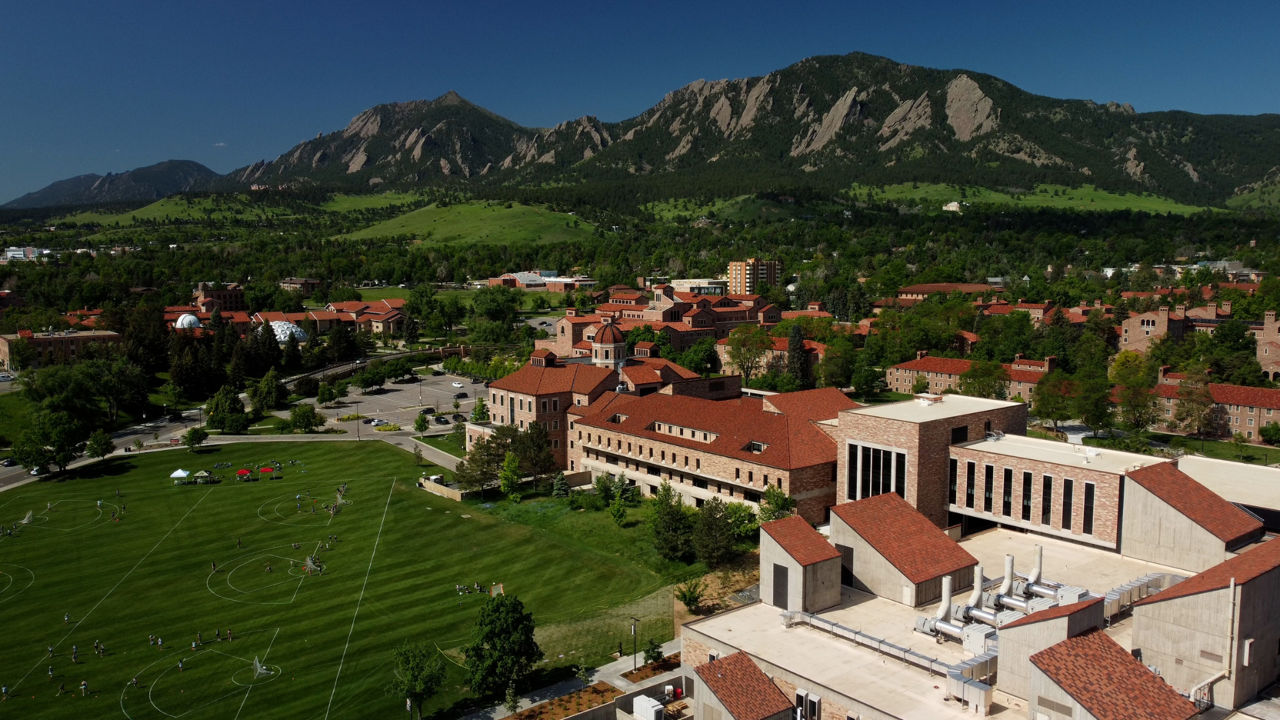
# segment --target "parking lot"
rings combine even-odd
[[[467,397],[458,399],[459,405],[458,413],[468,419],[474,406],[476,394],[485,394],[486,389],[482,382],[473,382],[465,377],[450,375],[432,376],[428,374],[411,383],[388,382],[380,389],[365,395],[353,387],[347,397],[331,408],[321,408],[321,412],[329,419],[356,413],[369,419],[381,419],[399,425],[405,430],[411,430],[415,419],[425,407],[452,415],[455,394],[466,393]],[[432,421],[432,432],[446,432],[452,428],[453,421],[443,424]],[[356,432],[355,423],[346,422],[339,425],[350,432]],[[373,428],[366,424],[360,428],[360,432],[373,432]],[[462,387],[454,387],[456,382]]]

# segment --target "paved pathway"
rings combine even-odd
[[[604,681],[626,693],[656,684],[668,682],[684,674],[684,666],[643,681],[639,684],[633,683],[622,677],[622,673],[630,671],[633,667],[644,664],[643,652],[634,657],[628,655],[594,670],[590,682]],[[584,684],[575,677],[549,686],[532,691],[521,696],[519,709],[522,710],[550,699],[561,696],[582,688]],[[496,720],[510,716],[506,709],[500,704],[464,716],[464,720]],[[680,651],[680,639],[674,639],[662,645],[664,656]]]

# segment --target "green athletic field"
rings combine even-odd
[[[616,528],[606,513],[571,514],[567,523],[539,522],[536,516],[565,512],[562,501],[525,501],[526,523],[500,505],[491,513],[479,504],[459,504],[427,494],[412,484],[422,471],[407,452],[377,442],[281,442],[225,445],[193,455],[183,450],[114,458],[60,480],[37,483],[0,493],[0,519],[7,528],[31,511],[32,521],[0,540],[0,608],[5,638],[0,656],[0,683],[10,687],[0,717],[173,719],[306,718],[384,718],[403,713],[404,701],[383,692],[391,676],[391,650],[408,638],[435,642],[451,661],[447,687],[429,708],[446,718],[461,713],[467,701],[460,655],[484,596],[456,594],[455,585],[501,583],[533,612],[547,660],[546,675],[576,662],[601,663],[629,630],[629,615],[642,616],[641,637],[671,638],[671,595],[664,578],[640,551],[628,550],[644,528]],[[222,484],[174,486],[168,475],[178,467],[221,473]],[[278,461],[284,471],[255,483],[234,480],[235,469]],[[310,510],[307,492],[321,504],[334,502],[337,488],[345,481],[348,501],[336,516]],[[319,556],[324,573],[309,576],[300,564],[311,552]],[[271,673],[256,678],[252,666],[255,656]],[[163,650],[148,644],[148,634],[164,639]],[[94,654],[95,640],[106,646],[105,658]],[[80,680],[88,681],[89,696],[80,697]],[[78,664],[71,663],[72,645],[78,646]]]

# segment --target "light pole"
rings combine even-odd
[[[632,617],[631,632],[633,639],[633,671],[637,669],[637,652],[638,654],[637,625],[640,620],[636,617]]]
[[[360,430],[361,420],[359,412],[359,402],[354,400],[354,404],[356,409],[355,418],[357,430],[357,440],[360,441]]]

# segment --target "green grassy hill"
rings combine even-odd
[[[461,241],[471,243],[534,243],[589,239],[595,229],[590,223],[573,216],[552,211],[544,207],[512,204],[470,202],[444,206],[433,205],[372,225],[347,236],[356,239],[410,235],[423,242],[441,243]]]
[[[356,210],[372,209],[410,203],[420,200],[423,196],[417,193],[399,192],[392,191],[384,193],[363,195],[343,194],[336,194],[326,202],[320,205],[321,209],[331,212],[345,212]]]
[[[1156,213],[1190,214],[1202,211],[1207,208],[1183,204],[1167,198],[1151,194],[1115,193],[1088,185],[1073,187],[1047,184],[1036,186],[1031,192],[1014,194],[982,187],[924,183],[904,183],[879,187],[855,185],[847,192],[856,199],[865,200],[869,194],[873,202],[889,202],[921,205],[927,212],[941,212],[942,205],[955,201],[977,205],[1005,205],[1024,208],[1039,207],[1088,211],[1106,211],[1129,210]]]
[[[190,198],[185,196],[174,196],[160,200],[135,210],[118,213],[106,213],[91,211],[77,213],[57,219],[61,223],[93,223],[105,226],[128,226],[140,221],[170,222],[197,221],[220,221],[287,216],[293,213],[287,209],[262,205],[253,201],[248,195],[216,195],[209,197]]]
[[[1275,210],[1280,209],[1280,180],[1274,180],[1262,183],[1254,189],[1229,199],[1226,203],[1227,207],[1236,210],[1256,209],[1268,210]]]

